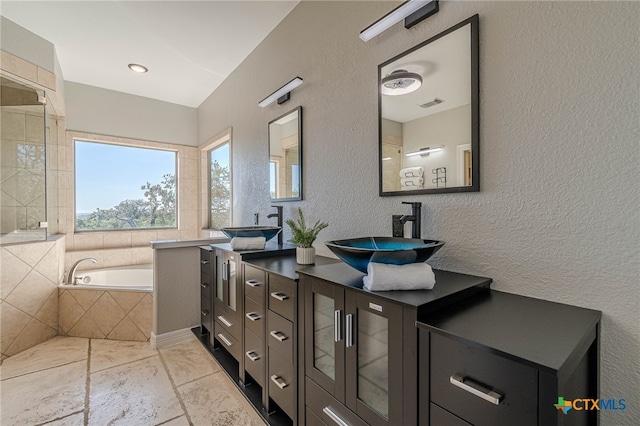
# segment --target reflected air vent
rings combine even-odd
[[[427,101],[421,104],[418,105],[423,108],[427,108],[440,104],[444,102],[444,100],[438,98],[434,98],[434,99]]]

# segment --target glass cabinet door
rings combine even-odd
[[[310,349],[306,356],[306,374],[320,386],[340,401],[344,401],[344,290],[336,286],[313,280],[310,287],[305,294],[305,346]]]
[[[396,424],[398,418],[393,416],[397,411],[401,417],[402,389],[402,308],[398,305],[362,294],[347,291],[346,298],[345,342],[346,352],[346,385],[347,405],[368,423],[373,425]]]

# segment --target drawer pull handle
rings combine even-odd
[[[483,385],[468,378],[465,378],[459,375],[455,374],[450,377],[450,383],[470,393],[496,405],[499,405],[501,400],[503,396],[497,393],[492,390],[488,389]],[[467,382],[472,383],[476,386],[475,387],[468,384]],[[483,389],[479,389],[476,387],[485,388]]]
[[[334,313],[334,342],[338,342],[342,340],[342,321],[341,310],[335,310]]]
[[[285,294],[280,292],[272,292],[271,295],[271,297],[275,298],[277,300],[282,302],[289,298],[290,297]]]
[[[329,406],[323,408],[323,413],[324,413],[339,426],[348,426],[350,425],[346,422],[335,413]]]
[[[288,339],[288,337],[283,333],[279,331],[274,331],[276,330],[272,331],[269,334],[279,341],[282,342]]]
[[[260,315],[255,312],[250,312],[245,315],[248,319],[252,321],[256,321],[262,318]]]
[[[260,359],[260,356],[254,351],[248,351],[247,350],[246,355],[252,362],[255,362]]]
[[[201,310],[201,315],[204,316],[208,316],[209,312],[205,310]]]
[[[345,345],[346,347],[350,347],[354,345],[354,341],[353,336],[354,336],[353,327],[353,314],[347,314],[346,317],[346,341]]]
[[[230,347],[232,346],[232,342],[225,337],[222,333],[219,333],[218,335],[219,339],[223,341],[228,347]]]
[[[272,375],[270,378],[272,382],[276,384],[280,389],[283,389],[289,385],[281,379],[281,377],[277,375]]]
[[[227,319],[222,316],[217,316],[218,320],[223,324],[228,327],[232,327],[233,324],[228,321]]]
[[[205,289],[209,287],[209,284],[207,283],[203,283],[202,282],[201,287]]]
[[[209,264],[209,260],[202,260],[199,262],[203,265],[205,265]]]
[[[257,287],[261,285],[262,283],[263,282],[256,280],[252,279],[244,281],[246,284],[252,287]]]

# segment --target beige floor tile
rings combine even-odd
[[[220,371],[220,367],[213,360],[210,354],[205,350],[200,342],[194,339],[174,345],[160,350],[166,366],[176,386],[198,379],[218,371]]]
[[[129,363],[153,356],[158,355],[157,351],[150,349],[150,344],[147,342],[139,342],[106,340],[95,339],[91,341],[91,358],[90,369],[91,373]]]
[[[4,354],[10,357],[49,340],[57,335],[57,330],[50,327],[35,319],[32,319],[23,330],[22,332],[7,349]]]
[[[9,378],[18,376],[87,359],[88,355],[88,339],[68,337],[54,337],[54,338],[24,351],[9,358],[0,366],[0,377],[4,380]]]
[[[44,424],[43,426],[84,426],[84,412],[81,412]]]
[[[219,372],[178,387],[179,392],[191,419],[193,425],[215,425],[219,426],[236,425],[265,425],[260,417],[223,372]]]
[[[90,383],[89,418],[89,425],[155,425],[177,417],[184,413],[170,383],[168,376],[158,356],[112,368],[91,374]]]
[[[86,364],[83,360],[70,364],[8,379],[2,381],[2,406],[0,424],[5,425],[33,425],[60,418],[75,412],[83,410],[84,405],[86,382]]]
[[[175,419],[173,419],[164,423],[161,423],[162,426],[190,426],[190,424],[186,417],[187,416],[182,416]]]

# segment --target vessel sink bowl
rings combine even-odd
[[[359,238],[329,241],[325,242],[329,249],[340,259],[352,267],[367,274],[367,266],[371,262],[399,265],[413,263],[424,262],[428,259],[444,245],[443,241],[389,237],[364,237]]]
[[[243,227],[229,227],[221,228],[221,230],[228,238],[243,237],[264,237],[267,241],[273,238],[280,232],[282,228],[277,226],[247,226]]]

